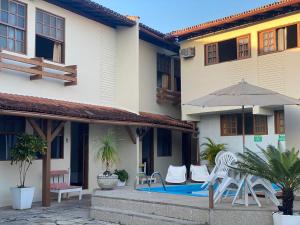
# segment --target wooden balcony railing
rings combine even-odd
[[[163,88],[157,88],[157,103],[159,104],[166,103],[170,103],[174,105],[179,105],[181,102],[181,92],[170,90]]]
[[[0,51],[0,69],[5,69],[30,74],[30,80],[34,80],[46,78],[49,78],[66,81],[64,83],[65,86],[77,85],[77,65],[67,66],[63,66],[55,64],[44,62],[43,58],[28,58],[14,55],[6,53],[7,52]]]

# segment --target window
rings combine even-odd
[[[242,114],[230,114],[226,115],[221,115],[220,122],[221,120],[221,135],[224,136],[231,136],[242,135],[243,131]],[[254,115],[246,112],[245,117],[245,134],[248,135],[264,135],[268,134],[267,117],[262,115]]]
[[[51,158],[54,159],[63,159],[64,157],[64,129],[62,129],[60,133],[55,137],[51,145]],[[47,120],[39,119],[35,121],[37,122],[37,123],[46,134],[46,132]],[[53,121],[52,124],[52,130],[54,130],[59,126],[60,122],[58,121]],[[42,156],[38,154],[38,158],[42,158]],[[37,135],[37,134],[35,131],[34,133]]]
[[[242,59],[247,58],[251,56],[250,53],[250,35],[246,35],[248,36],[244,36],[237,38],[237,51],[238,59]]]
[[[1,12],[0,23],[0,48],[10,51],[20,53],[25,53],[25,43],[26,21],[26,5],[22,3],[16,1],[10,0],[1,0],[1,7],[0,14]]]
[[[206,64],[209,65],[213,64],[218,63],[218,52],[217,43],[212,43],[214,44],[208,44],[205,46],[206,52]]]
[[[180,72],[181,70],[180,59],[174,59],[174,90],[180,92],[181,90],[181,72]]]
[[[64,19],[44,11],[37,9],[36,14],[36,56],[45,58],[45,59],[53,61],[59,63],[64,63],[64,43],[65,23]]]
[[[25,132],[25,119],[21,117],[1,116],[0,117],[0,160],[10,160],[10,153],[12,148],[16,143],[16,137],[17,135]]]
[[[170,90],[171,88],[171,57],[165,55],[159,54],[157,54],[157,87],[168,89]]]
[[[259,35],[259,53],[261,54],[265,54],[278,51],[285,51],[283,50],[294,48],[298,46],[298,26],[299,25],[295,24],[294,25],[290,25],[285,27],[276,28],[266,31],[260,32]]]
[[[231,61],[239,59],[243,59],[248,58],[251,56],[250,42],[250,35],[247,35],[243,36],[215,43],[205,45],[205,64],[208,65],[224,62]]]
[[[235,60],[237,59],[237,48],[236,39],[228,39],[230,40],[223,41],[218,43],[218,48],[219,62],[223,62]]]
[[[157,131],[157,156],[161,157],[162,156],[172,156],[172,135],[171,130],[163,129],[158,128]]]
[[[275,133],[278,134],[284,134],[285,132],[285,128],[284,111],[282,110],[278,111],[276,111],[274,112],[275,120]]]

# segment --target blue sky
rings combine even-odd
[[[125,15],[137,15],[141,17],[141,22],[153,28],[163,32],[167,32],[209,21],[215,19],[241,12],[250,9],[258,7],[262,5],[274,2],[274,0],[93,0],[113,10]]]

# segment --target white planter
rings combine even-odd
[[[118,182],[118,176],[114,174],[113,174],[110,176],[98,175],[97,178],[98,185],[101,189],[106,190],[110,190],[116,187]]]
[[[117,186],[120,187],[124,187],[126,185],[126,181],[123,182],[118,179],[118,181]]]
[[[274,225],[299,225],[300,223],[300,214],[298,213],[294,213],[294,215],[283,215],[282,212],[275,212],[277,213],[273,213],[273,219]]]
[[[32,203],[35,189],[36,188],[32,187],[21,188],[14,187],[10,189],[11,193],[12,201],[12,208],[15,209],[21,209],[19,210],[25,209],[29,209],[32,207]]]

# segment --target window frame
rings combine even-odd
[[[0,25],[1,24],[7,27],[11,27],[11,28],[20,30],[24,32],[24,38],[23,42],[24,46],[24,52],[20,52],[9,50],[7,47],[2,50],[4,50],[10,52],[11,52],[22,55],[27,55],[28,50],[27,47],[28,47],[27,44],[28,37],[27,39],[28,25],[28,4],[24,2],[22,2],[18,0],[8,0],[8,5],[10,1],[11,2],[15,2],[16,3],[24,6],[24,11],[25,9],[24,16],[24,29],[18,26],[12,25],[11,25],[8,23],[7,23],[0,21]],[[8,33],[6,38],[7,40],[8,38]],[[14,40],[15,43],[16,41],[16,39],[12,39]],[[1,2],[0,0],[0,4],[1,6]],[[8,13],[9,15],[9,10]],[[3,37],[5,36],[0,36]],[[5,12],[7,12],[6,10]],[[16,15],[18,15],[17,13]],[[2,9],[1,10],[2,12]]]
[[[248,59],[246,58],[251,58],[251,34],[245,34],[247,35],[240,36],[236,38],[237,50],[237,60]],[[246,56],[240,57],[239,54],[240,53],[239,48],[239,40],[242,39],[246,39],[244,38],[248,38],[248,56]],[[243,51],[245,51],[244,49]]]
[[[234,113],[232,114],[221,114],[220,117],[220,125],[221,133],[220,131],[221,136],[240,136],[243,134],[238,134],[238,115],[243,115],[240,113]],[[251,114],[253,117],[253,125],[252,123],[253,128],[253,132],[250,134],[245,134],[246,136],[253,135],[268,135],[268,120],[267,116],[263,115],[255,115]],[[233,120],[235,120],[235,127],[233,127],[235,130],[235,132],[228,133],[224,132],[225,130],[225,118],[227,117],[232,117]],[[258,116],[263,116],[265,119],[264,128],[265,126],[265,131],[260,132],[256,132],[256,125],[255,120],[257,117]]]
[[[53,60],[49,59],[45,59],[45,60],[59,64],[65,65],[66,54],[65,50],[66,40],[66,21],[65,17],[60,16],[53,13],[40,8],[36,8],[35,13],[35,37],[38,36],[51,40],[51,41],[60,43],[62,46],[62,57],[61,62],[57,62]],[[38,23],[37,19],[37,15],[38,11],[55,17],[63,20],[63,33],[62,31],[63,37],[63,41],[53,38],[53,37],[38,33],[37,30],[37,23]],[[36,49],[37,47],[35,42],[35,57],[37,57],[36,54]]]
[[[251,34],[249,33],[243,35],[231,38],[230,38],[216,42],[209,43],[204,45],[204,58],[205,56],[204,65],[207,66],[212,65],[229,62],[246,59],[251,58],[252,55],[251,50]],[[236,41],[236,49],[237,57],[236,59],[222,62],[220,62],[219,54],[219,42],[223,42],[231,39],[235,39]],[[248,43],[248,51],[249,53],[247,57],[239,57],[238,41],[237,40],[248,37],[249,42]],[[216,46],[216,52],[217,62],[213,63],[208,63],[208,47],[209,45],[213,45],[215,44]]]
[[[273,29],[263,30],[265,31],[260,31],[258,37],[259,45],[258,45],[259,47],[259,51],[258,49],[259,55],[261,55],[270,54],[278,51],[277,48],[277,28],[271,28]],[[274,50],[272,51],[264,52],[264,41],[263,37],[264,33],[269,33],[272,32],[274,33],[273,39],[274,43]]]
[[[12,116],[8,116],[4,115],[1,117],[10,117],[15,119],[17,118],[20,120],[17,122],[21,122],[19,121],[23,120],[24,130],[20,132],[12,131],[14,132],[4,132],[0,131],[0,135],[14,135],[16,136],[23,133],[26,133],[26,119],[24,117]],[[11,159],[0,159],[0,162],[4,162],[11,161]]]
[[[279,134],[285,134],[285,125],[284,110],[278,110],[274,111],[274,122],[275,134],[281,135]],[[280,130],[280,116],[281,112],[283,115],[283,123],[284,121],[283,125],[284,131],[282,132],[280,132],[281,128]]]
[[[300,47],[300,22],[293,22],[295,23],[290,23],[283,25],[270,28],[263,30],[261,30],[257,32],[258,42],[258,56],[260,56],[274,53],[281,52],[283,51],[278,51],[277,46],[277,30],[281,28],[285,28],[293,25],[297,25],[297,37],[298,41],[297,43],[297,47],[295,47],[282,50],[285,51],[292,49]],[[262,51],[262,44],[263,44],[261,36],[263,32],[267,32],[270,31],[274,31],[275,35],[275,50],[270,52],[265,53],[265,52]]]
[[[172,57],[161,53],[157,53],[156,56],[157,57],[156,60],[157,61],[156,64],[156,85],[159,89],[160,88],[164,89],[163,84],[163,75],[167,75],[168,77],[168,86],[167,90],[171,90],[172,88]],[[168,60],[169,65],[169,72],[168,70],[167,72],[159,69],[162,67],[158,66],[162,64],[163,63],[159,63],[160,58],[161,59]],[[162,79],[161,83],[161,87],[158,86],[158,77],[159,73],[161,75],[161,79]]]
[[[212,42],[214,43],[205,44],[204,49],[205,47],[205,63],[206,67],[207,65],[211,65],[218,64],[219,62],[219,53],[218,46],[218,42]],[[215,45],[216,47],[216,62],[212,63],[209,63],[208,60],[208,47],[212,45]]]

